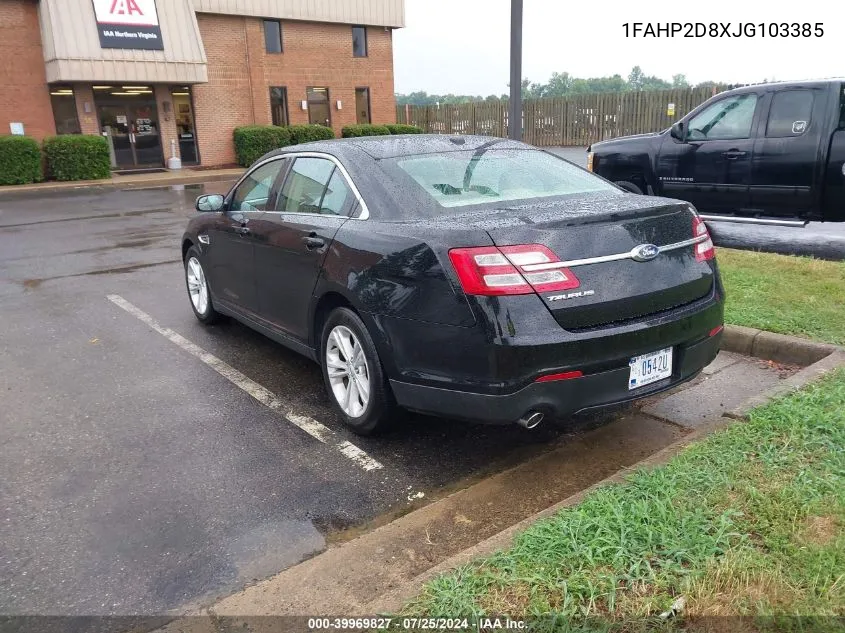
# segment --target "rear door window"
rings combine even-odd
[[[346,215],[348,210],[351,199],[351,192],[346,182],[345,178],[339,169],[335,168],[329,181],[321,203],[320,210],[321,214],[336,215]]]
[[[766,136],[770,138],[778,138],[802,135],[810,126],[813,106],[813,92],[809,90],[789,90],[787,91],[779,92],[774,95],[770,109],[766,132]]]
[[[301,157],[296,159],[285,181],[278,199],[277,210],[281,212],[294,213],[307,213],[316,214],[321,212],[324,195],[335,168],[334,163],[327,159],[312,157]]]

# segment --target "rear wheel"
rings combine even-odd
[[[196,246],[192,246],[186,254],[184,263],[185,267],[186,284],[192,308],[197,319],[205,324],[210,325],[218,321],[221,316],[214,308],[206,275],[200,259],[200,253]]]
[[[642,195],[643,193],[641,188],[635,184],[629,181],[616,181],[615,184],[619,187],[629,192]]]
[[[337,308],[329,316],[324,325],[321,340],[321,363],[325,385],[335,407],[347,425],[357,434],[369,435],[385,431],[396,418],[397,408],[381,365],[374,343],[360,317],[348,308]]]

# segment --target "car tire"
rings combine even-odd
[[[207,277],[203,268],[201,255],[199,249],[195,246],[191,246],[185,255],[184,264],[186,286],[191,306],[197,319],[204,324],[209,325],[216,323],[221,319],[221,315],[214,308]]]
[[[635,184],[629,181],[616,181],[615,184],[619,187],[631,193],[642,195],[643,193],[642,189]]]
[[[342,307],[334,310],[326,320],[321,334],[320,363],[327,392],[330,399],[346,425],[355,433],[361,435],[372,435],[386,431],[398,419],[399,411],[382,367],[374,342],[361,318],[352,310]],[[362,386],[366,386],[367,394],[363,391]]]

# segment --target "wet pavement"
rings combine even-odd
[[[717,246],[747,250],[758,250],[775,253],[795,255],[801,255],[833,260],[845,260],[845,223],[828,223],[812,222],[803,227],[775,226],[763,226],[723,222],[708,222],[707,224],[713,236],[714,242]],[[555,147],[546,149],[582,167],[586,167],[586,148],[572,147],[559,148]]]
[[[197,194],[226,191],[226,182],[203,186],[0,198],[0,393],[0,614],[157,614],[202,603],[282,570],[318,552],[332,541],[446,494],[484,476],[578,441],[589,448],[594,470],[649,452],[642,442],[626,457],[604,425],[612,420],[587,419],[540,427],[531,433],[515,426],[491,427],[417,416],[384,438],[359,438],[346,431],[327,403],[318,366],[235,322],[205,328],[194,319],[185,291],[178,245]],[[274,396],[275,410],[248,394],[222,365]],[[653,432],[655,451],[677,433],[677,424],[666,432]],[[109,298],[116,296],[150,318],[147,323]],[[190,344],[218,361],[216,365],[190,352]],[[303,430],[322,425],[323,440]],[[381,467],[362,467],[362,453]]]

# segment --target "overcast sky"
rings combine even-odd
[[[554,71],[585,77],[619,74],[626,78],[633,65],[640,65],[645,73],[670,80],[672,75],[682,73],[693,83],[709,80],[731,83],[845,76],[845,51],[842,47],[845,17],[840,0],[706,0],[648,0],[640,3],[627,0],[524,0],[524,39],[523,76],[544,83]],[[403,94],[419,90],[439,94],[500,94],[508,91],[510,0],[406,0],[406,28],[394,32],[395,68],[395,90]],[[744,23],[779,22],[823,23],[824,36],[820,38],[700,38],[625,38],[623,23],[704,22]]]

